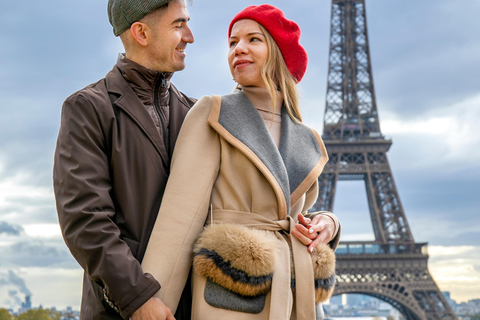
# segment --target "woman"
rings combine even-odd
[[[249,6],[232,19],[229,29],[229,49],[228,61],[233,78],[239,84],[233,94],[222,96],[209,96],[201,98],[188,114],[177,141],[169,180],[160,211],[141,267],[159,281],[162,287],[157,295],[174,313],[188,277],[194,250],[192,319],[289,319],[308,320],[315,319],[315,304],[328,298],[333,291],[334,275],[334,250],[339,240],[339,222],[333,214],[324,212],[307,214],[307,210],[314,204],[318,193],[317,180],[328,158],[323,142],[317,133],[301,123],[296,86],[305,73],[307,61],[306,51],[299,45],[300,30],[294,22],[286,19],[280,10],[270,5]]]

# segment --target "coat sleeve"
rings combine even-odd
[[[142,264],[144,271],[153,275],[161,284],[161,289],[156,295],[175,313],[182,292],[187,280],[193,258],[193,245],[203,228],[208,212],[213,185],[216,180],[220,166],[220,137],[207,122],[212,103],[212,97],[203,97],[195,105],[187,115],[181,129],[173,155],[170,175],[157,219],[150,238]]]
[[[109,171],[108,149],[105,134],[107,124],[102,121],[97,110],[86,96],[77,93],[68,98],[65,102],[62,109],[61,124],[55,152],[53,174],[55,196],[59,221],[64,239],[73,256],[85,271],[86,275],[99,286],[97,294],[101,297],[105,294],[106,300],[112,301],[110,305],[126,319],[158,290],[160,286],[152,276],[144,274],[139,263],[132,254],[127,244],[121,239],[120,231],[115,222],[115,206],[111,197],[112,187]]]
[[[333,237],[328,244],[332,249],[336,249],[340,240],[341,226],[338,218],[332,213],[327,211],[309,212],[308,211],[313,205],[316,201],[318,196],[318,182],[317,179],[307,192],[305,204],[302,212],[305,216],[311,219],[318,215],[323,215],[327,216],[333,220],[335,227],[335,229]]]

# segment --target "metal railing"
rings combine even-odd
[[[417,254],[428,255],[427,243],[399,242],[391,243],[377,242],[373,241],[371,242],[340,242],[335,252],[338,255],[344,255],[348,254],[352,255],[359,254],[357,255],[371,254],[375,255],[386,254]]]

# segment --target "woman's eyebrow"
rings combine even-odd
[[[263,36],[265,35],[261,32],[251,32],[247,34],[248,36],[255,35],[259,35]],[[230,39],[233,38],[237,38],[239,37],[235,35],[231,35],[230,38]]]

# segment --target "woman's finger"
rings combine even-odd
[[[315,248],[322,243],[327,243],[329,238],[328,237],[326,234],[327,233],[320,233],[308,246],[308,250],[309,252],[313,252],[314,247]]]
[[[322,221],[312,221],[311,227],[308,228],[308,232],[311,234],[319,233],[323,232],[326,226],[324,222]]]
[[[306,246],[309,246],[312,242],[312,240],[308,238],[297,230],[298,229],[293,229],[291,233],[294,236],[302,243]]]
[[[316,233],[312,233],[308,231],[311,229],[309,229],[304,226],[300,224],[296,224],[295,227],[295,229],[306,237],[312,240],[316,238]]]
[[[312,221],[312,220],[303,216],[303,214],[298,214],[298,222],[306,227],[313,222]]]

